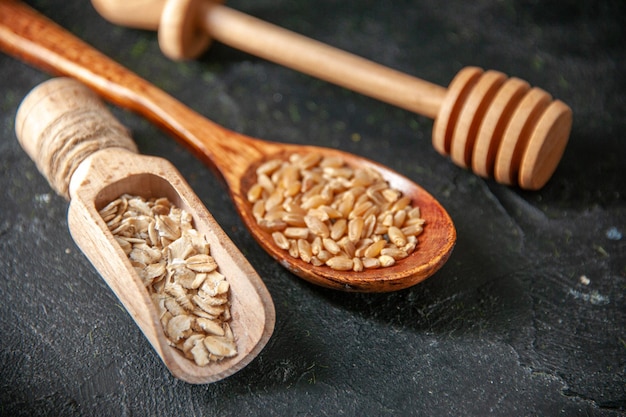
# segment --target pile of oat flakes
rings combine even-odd
[[[229,296],[230,287],[228,281],[219,271],[218,265],[210,253],[210,247],[204,236],[193,227],[193,220],[191,214],[173,205],[167,198],[145,199],[137,196],[123,195],[100,210],[100,214],[141,278],[155,305],[165,334],[171,345],[179,349],[190,359],[201,366],[238,354],[235,339],[229,324],[231,319]]]

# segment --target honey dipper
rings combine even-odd
[[[28,94],[20,106],[16,118],[16,133],[23,148],[35,162],[56,192],[70,199],[68,222],[72,237],[122,303],[172,374],[179,379],[192,383],[210,383],[224,378],[240,370],[255,358],[269,340],[274,328],[275,314],[272,299],[260,278],[245,258],[215,221],[175,168],[165,159],[136,154],[136,146],[125,130],[92,91],[77,81],[67,78],[55,78],[39,85]],[[195,229],[203,234],[210,246],[210,254],[218,264],[219,272],[225,276],[230,288],[229,302],[232,319],[228,321],[236,340],[236,355],[201,366],[173,346],[163,331],[161,315],[138,273],[98,211],[123,194],[152,198],[165,198],[192,216]]]
[[[456,164],[484,177],[492,177],[499,183],[518,186],[524,189],[537,190],[544,186],[556,169],[566,147],[572,124],[572,110],[560,100],[555,100],[545,91],[517,78],[509,78],[500,72],[472,67],[463,68],[451,82],[447,89],[375,63],[276,26],[222,5],[223,1],[203,0],[91,0],[97,11],[109,21],[127,26],[158,31],[159,44],[164,54],[173,59],[193,58],[205,50],[214,39],[227,45],[383,101],[434,119],[431,143],[439,153],[452,159]]]

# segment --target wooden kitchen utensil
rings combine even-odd
[[[23,101],[16,116],[16,133],[22,146],[58,193],[70,199],[68,223],[73,238],[126,308],[169,370],[175,377],[191,383],[210,383],[224,378],[243,368],[258,355],[272,334],[275,322],[274,306],[271,297],[262,281],[249,263],[215,221],[175,168],[167,160],[137,154],[135,145],[124,129],[92,91],[77,81],[69,78],[56,78],[39,85]],[[237,355],[202,367],[187,358],[167,340],[157,309],[145,285],[98,211],[124,193],[145,198],[166,198],[178,207],[192,215],[195,229],[204,235],[210,246],[211,255],[230,285],[230,309],[232,318],[229,322],[236,339]]]
[[[433,146],[442,155],[449,156],[457,165],[470,168],[479,176],[495,178],[498,182],[531,190],[542,188],[555,171],[564,151],[571,131],[572,111],[566,104],[551,97],[548,93],[517,78],[508,78],[499,72],[467,67],[459,72],[447,89],[337,49],[252,17],[222,5],[223,1],[203,0],[91,0],[94,6],[107,20],[122,25],[158,31],[159,43],[163,52],[172,59],[193,58],[205,50],[213,39],[249,53],[428,117],[435,119],[432,135]]]
[[[217,169],[227,184],[236,208],[252,235],[271,256],[296,275],[318,285],[348,291],[380,292],[397,290],[411,286],[429,277],[442,267],[449,257],[456,242],[456,231],[452,221],[438,201],[418,185],[390,169],[367,159],[334,149],[262,141],[231,131],[212,122],[187,107],[150,83],[108,58],[21,2],[10,0],[0,0],[0,47],[7,52],[48,70],[76,78],[112,102],[140,113],[166,130],[188,147],[201,159]],[[369,269],[358,272],[336,270],[323,265],[316,266],[293,257],[277,246],[270,232],[258,224],[246,195],[257,179],[256,168],[270,159],[285,159],[294,154],[314,154],[343,159],[352,168],[361,167],[376,170],[393,187],[409,198],[413,205],[419,208],[427,224],[419,238],[419,246],[410,256],[385,269]]]

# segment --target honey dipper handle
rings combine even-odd
[[[233,47],[302,72],[413,112],[432,118],[436,117],[446,92],[445,88],[403,73],[346,52],[220,5],[205,3],[207,13],[202,14],[204,26],[215,39]]]
[[[102,149],[114,147],[123,148],[137,153],[136,145],[126,130],[109,111],[105,105],[94,96],[85,94],[78,89],[76,82],[70,79],[56,79],[54,83],[44,83],[29,93],[20,105],[16,117],[16,135],[22,147],[36,163],[40,171],[46,178],[57,193],[69,199],[69,185],[72,175],[81,162],[90,155]]]
[[[432,118],[436,117],[446,93],[446,88],[406,74],[306,37],[224,6],[219,1],[203,0],[91,0],[95,8],[108,20],[117,24],[146,29],[159,29],[159,42],[164,53],[173,59],[190,58],[202,52],[213,39],[235,48],[270,61],[419,114]],[[137,13],[141,9],[147,12]]]

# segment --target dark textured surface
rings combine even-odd
[[[115,114],[131,129],[142,153],[164,156],[174,163],[266,282],[276,304],[277,326],[268,346],[254,362],[230,378],[211,385],[192,386],[172,378],[119,302],[73,243],[67,229],[66,201],[54,194],[18,144],[13,131],[15,110],[26,93],[49,75],[0,54],[0,186],[5,197],[0,201],[0,415],[126,416],[293,415],[330,416],[387,415],[616,416],[626,411],[626,273],[625,128],[626,88],[625,7],[623,1],[437,1],[233,0],[229,6],[441,85],[447,85],[459,69],[470,64],[500,70],[538,85],[572,106],[575,117],[571,141],[553,179],[539,192],[525,192],[478,178],[439,156],[429,144],[432,121],[301,75],[218,44],[196,61],[176,64],[161,56],[154,33],[115,27],[96,14],[88,1],[57,2],[42,0],[28,3],[89,43],[220,124],[262,139],[337,147],[383,162],[421,184],[443,203],[456,223],[459,241],[449,262],[434,277],[411,289],[389,294],[347,294],[314,287],[290,274],[262,252],[243,227],[221,183],[206,168],[162,132],[137,116],[114,108]]]

